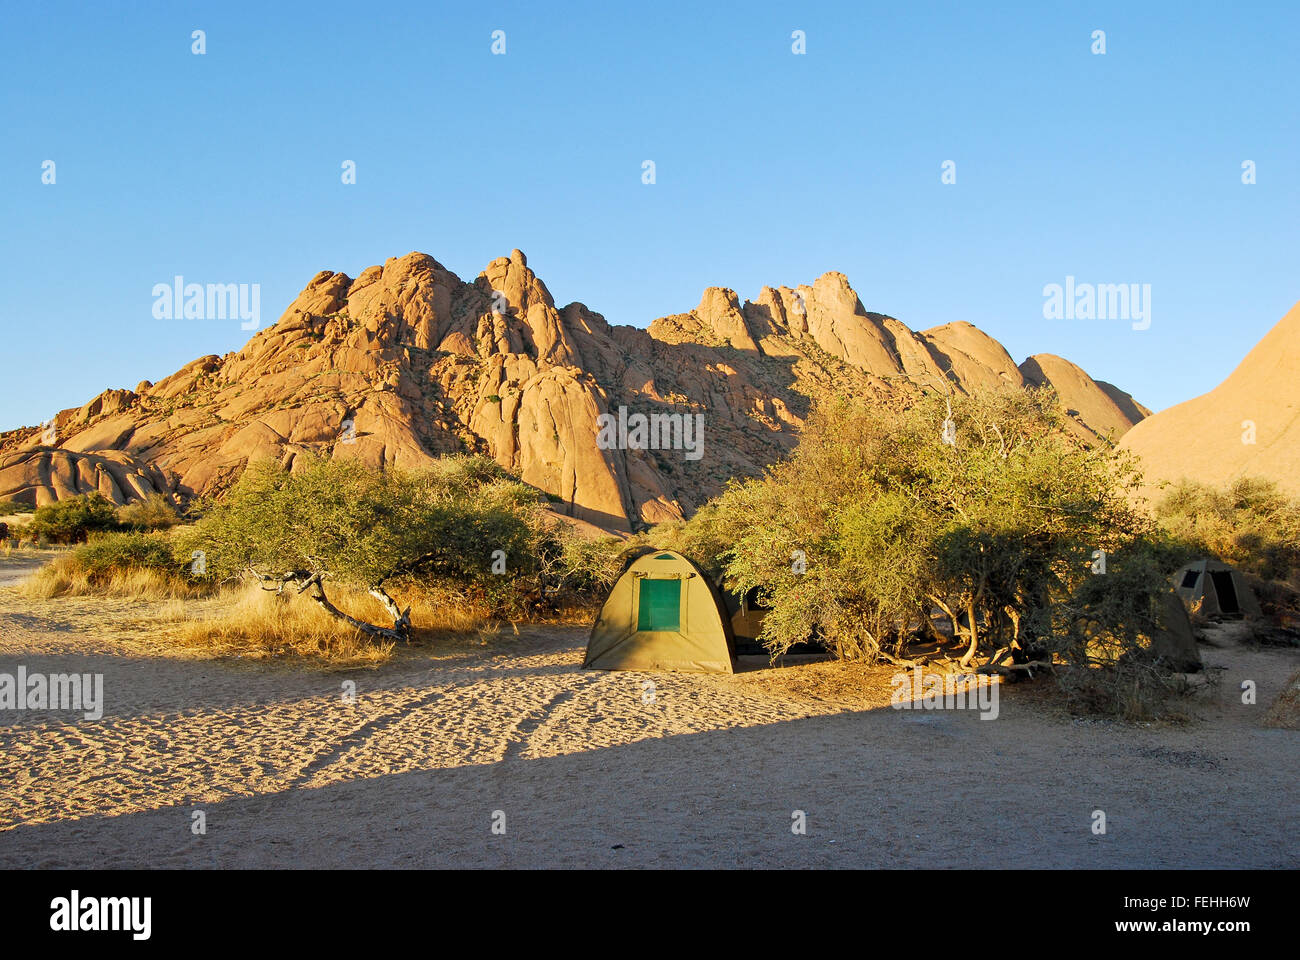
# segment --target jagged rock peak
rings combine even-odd
[[[471,283],[462,280],[428,254],[413,252],[365,268],[355,278],[329,269],[314,275],[274,325],[258,332],[235,354],[202,356],[170,376],[132,391],[110,390],[56,417],[57,437],[35,428],[0,434],[0,496],[40,504],[94,488],[121,502],[159,489],[179,497],[222,494],[254,459],[275,458],[291,469],[307,454],[358,460],[375,468],[417,468],[453,451],[483,452],[551,497],[557,510],[608,529],[623,530],[688,515],[734,476],[753,476],[791,449],[809,409],[821,397],[849,394],[882,401],[947,382],[959,391],[1051,381],[1085,437],[1127,429],[1144,410],[1120,390],[1094,382],[1074,366],[1042,354],[1018,368],[997,341],[964,322],[916,333],[894,318],[866,311],[844,273],[829,271],[808,285],[763,287],[752,302],[723,285],[706,288],[694,310],[653,320],[646,329],[611,325],[580,302],[557,309],[549,291],[518,248],[491,261]],[[703,446],[691,452],[671,446],[610,448],[598,442],[603,417],[636,414],[703,417]]]

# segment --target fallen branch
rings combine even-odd
[[[348,623],[363,633],[372,636],[409,643],[409,634],[402,626],[402,620],[392,629],[380,627],[355,619],[337,608],[326,597],[322,584],[322,574],[316,573],[300,588],[300,593],[312,587],[311,598],[331,615]],[[405,623],[409,626],[409,618]]]
[[[986,664],[977,668],[976,672],[982,674],[993,674],[1003,676],[1012,676],[1018,671],[1023,671],[1032,677],[1032,671],[1037,668],[1051,668],[1053,664],[1043,661],[1035,661],[1027,663],[1004,665]]]
[[[921,665],[918,661],[896,657],[882,650],[877,654],[881,658],[895,665],[908,668],[914,668]]]
[[[368,592],[382,603],[387,611],[394,617],[394,628],[381,627],[352,617],[335,606],[328,598],[323,587],[324,571],[293,570],[277,575],[262,574],[250,565],[247,570],[263,584],[274,583],[275,587],[262,586],[263,590],[281,595],[286,587],[295,586],[299,595],[310,592],[310,598],[331,616],[345,622],[368,636],[409,643],[410,607],[403,611],[389,595],[378,585],[372,586]]]
[[[409,641],[410,613],[410,605],[403,611],[396,602],[379,584],[375,584],[367,591],[370,595],[378,600],[394,620],[393,630],[399,633]]]

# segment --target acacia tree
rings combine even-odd
[[[212,506],[183,541],[184,552],[201,551],[208,576],[228,580],[250,575],[280,593],[290,588],[308,596],[331,614],[372,637],[408,641],[411,608],[402,609],[387,589],[394,582],[430,575],[479,584],[487,591],[512,589],[514,577],[531,572],[536,538],[531,521],[538,493],[509,477],[492,461],[479,457],[448,457],[423,472],[373,471],[355,462],[314,458],[299,459],[292,473],[271,460],[251,465],[222,501]],[[359,588],[378,600],[392,619],[391,628],[360,621],[339,610],[326,593],[329,582]],[[512,576],[502,576],[506,560]]]
[[[930,630],[930,610],[942,609],[964,647],[962,662],[970,665],[982,650],[1025,651],[1033,645],[1038,610],[1075,591],[1090,574],[1096,552],[1112,553],[1134,542],[1146,528],[1123,494],[1137,480],[1131,462],[1102,447],[1087,447],[1067,429],[1053,393],[1018,390],[952,398],[929,395],[902,409],[840,402],[814,412],[792,457],[770,469],[764,478],[732,485],[707,513],[708,534],[700,539],[724,544],[717,559],[738,591],[758,587],[772,609],[764,619],[763,639],[775,655],[815,633],[843,658],[872,657],[899,646],[912,629]]]

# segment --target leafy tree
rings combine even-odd
[[[77,543],[86,541],[92,533],[116,530],[120,528],[115,505],[98,493],[89,493],[69,498],[37,508],[28,527],[28,535],[34,538],[43,538],[56,543]]]
[[[279,591],[292,588],[311,597],[328,612],[372,636],[406,640],[410,632],[409,608],[400,608],[388,588],[424,577],[473,586],[492,603],[506,604],[526,585],[535,587],[545,550],[554,551],[539,519],[539,497],[535,490],[508,477],[492,460],[480,457],[447,457],[423,472],[372,471],[355,462],[303,458],[289,472],[270,460],[251,466],[222,501],[211,505],[182,542],[185,553],[200,549],[209,574],[223,580],[251,574]],[[392,618],[392,628],[364,623],[346,615],[331,603],[325,590],[330,582],[361,588],[378,600]]]
[[[1053,393],[1042,390],[993,392],[971,397],[923,396],[906,409],[841,402],[814,412],[794,453],[760,479],[732,484],[684,539],[711,544],[731,586],[744,592],[757,586],[771,609],[764,621],[763,639],[775,655],[816,634],[843,658],[872,658],[900,646],[913,631],[930,632],[930,610],[942,609],[964,646],[963,663],[972,664],[980,652],[1011,651],[1023,660],[1042,650],[1042,610],[1072,594],[1090,577],[1099,550],[1113,555],[1140,541],[1148,526],[1130,507],[1124,492],[1138,481],[1132,462],[1105,448],[1089,448],[1067,431]],[[1143,589],[1156,592],[1164,586],[1148,578]]]

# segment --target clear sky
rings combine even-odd
[[[0,10],[0,377],[0,429],[37,423],[102,391],[163,377],[198,356],[237,349],[249,335],[233,320],[155,320],[152,288],[181,274],[190,283],[260,283],[263,323],[272,322],[318,270],[358,271],[415,249],[429,253],[466,280],[518,246],[561,305],[579,299],[614,323],[637,324],[694,307],[706,285],[728,286],[753,299],[763,285],[808,283],[828,269],[845,272],[868,310],[892,314],[914,329],[967,319],[999,339],[1017,362],[1037,351],[1063,355],[1157,410],[1211,389],[1300,297],[1300,77],[1297,3],[1024,3],[989,10],[972,3],[318,3],[4,3]],[[1044,285],[1082,282],[1151,284],[1151,322],[1044,318]],[[492,54],[492,31],[505,31],[506,54]],[[642,161],[655,161],[656,183],[642,184]],[[1093,30],[1105,30],[1106,54],[1093,54]],[[205,30],[206,53],[193,54],[193,30]],[[956,184],[941,183],[942,163],[955,162]],[[356,162],[356,184],[341,183],[346,160]],[[1255,162],[1256,184],[1241,183],[1245,160]],[[805,32],[806,54],[792,53],[794,30]],[[55,161],[55,184],[42,184],[44,161]]]

